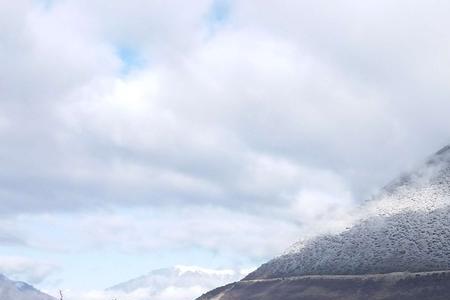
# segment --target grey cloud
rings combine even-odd
[[[174,20],[178,5],[148,4],[138,1],[117,4],[105,11],[103,1],[75,2],[67,1],[43,11],[24,1],[21,6],[8,5],[2,8],[3,16],[17,10],[14,19],[3,20],[12,26],[2,28],[1,62],[5,62],[1,72],[0,133],[1,143],[8,146],[0,148],[0,177],[1,213],[73,210],[119,205],[210,204],[262,213],[275,210],[282,217],[309,219],[305,214],[290,215],[290,207],[298,205],[300,195],[320,193],[325,200],[335,196],[344,206],[354,198],[361,199],[398,172],[443,145],[450,135],[446,112],[450,107],[444,100],[450,92],[445,84],[448,56],[445,47],[447,21],[442,14],[444,7],[428,5],[427,16],[417,1],[406,9],[410,17],[402,15],[407,2],[367,2],[360,4],[327,5],[323,2],[282,2],[276,11],[270,1],[255,2],[251,1],[234,2],[229,22],[208,37],[203,18],[210,5],[208,1],[197,1],[179,21],[170,24],[165,20]],[[152,62],[127,76],[120,74],[121,62],[115,49],[122,44],[134,47]]]

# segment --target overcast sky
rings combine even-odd
[[[127,0],[0,0],[0,272],[50,291],[60,288],[82,291],[101,289],[160,267],[182,264],[214,268],[250,268],[278,254],[295,240],[325,227],[325,220],[361,202],[401,172],[416,165],[450,141],[450,2],[434,0],[295,1],[241,0]]]

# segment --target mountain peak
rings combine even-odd
[[[5,275],[0,274],[0,299],[3,300],[56,300],[55,298],[45,294],[36,289],[32,286],[24,282],[19,281],[15,281],[8,279]]]
[[[236,274],[236,271],[229,269],[209,269],[196,266],[177,265],[172,268],[175,270],[181,275],[188,273],[195,273],[212,275],[225,276],[232,276]]]
[[[176,266],[154,270],[145,275],[116,285],[107,289],[108,292],[124,295],[129,295],[133,293],[142,293],[148,296],[148,298],[156,298],[160,295],[173,290],[183,291],[187,299],[192,299],[199,295],[203,292],[221,285],[240,280],[245,275],[240,272],[230,269],[212,269],[195,266],[177,265]]]
[[[450,152],[450,144],[448,145],[447,145],[435,153],[436,156],[447,154],[449,154]]]

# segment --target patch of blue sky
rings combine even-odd
[[[45,10],[49,10],[52,6],[56,0],[33,0],[34,3],[41,8],[43,8]]]
[[[210,11],[210,20],[214,23],[225,23],[228,19],[230,15],[231,9],[231,0],[214,0]]]
[[[210,33],[214,33],[217,28],[222,26],[227,23],[230,17],[231,13],[231,9],[232,5],[231,0],[213,0],[211,7],[206,17],[206,21]]]
[[[133,71],[143,68],[145,64],[145,61],[137,49],[131,47],[123,46],[118,46],[116,51],[118,56],[122,62],[121,74],[126,75]]]

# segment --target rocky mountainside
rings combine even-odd
[[[371,274],[395,272],[420,272],[450,269],[450,147],[447,146],[435,154],[422,166],[413,172],[402,176],[387,186],[375,197],[366,202],[356,213],[359,217],[353,226],[338,234],[321,236],[303,243],[281,256],[274,259],[247,276],[246,279],[272,278],[309,275]]]
[[[41,292],[30,285],[23,282],[13,281],[9,279],[2,275],[0,275],[0,299],[3,300],[56,300],[56,298],[52,297]]]
[[[432,300],[448,299],[450,292],[450,145],[433,154],[422,166],[411,172],[403,175],[381,190],[379,194],[365,202],[353,212],[352,223],[348,228],[339,233],[319,236],[309,240],[297,243],[284,254],[275,258],[248,275],[244,280],[212,291],[198,299],[205,300],[252,300],[298,299],[313,300],[347,300],[372,299],[395,300],[403,299]]]

